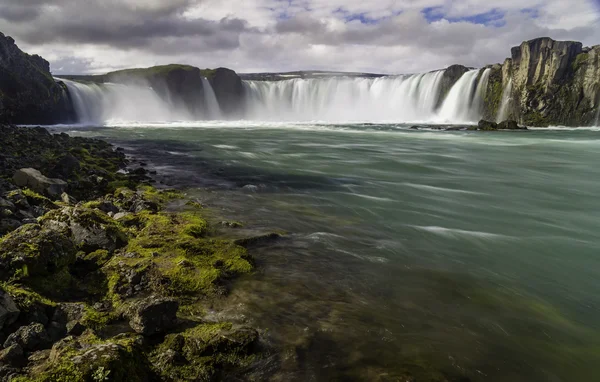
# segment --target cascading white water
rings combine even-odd
[[[481,114],[481,101],[472,102],[477,85],[478,69],[468,72],[454,85],[440,110],[435,110],[439,100],[441,81],[445,71],[441,71],[405,76],[391,76],[376,78],[361,78],[341,77],[306,79],[293,79],[278,81],[245,81],[247,100],[247,118],[253,120],[318,121],[381,121],[408,122],[476,122]],[[486,70],[481,77],[479,96],[483,97],[490,71]]]
[[[473,100],[471,108],[471,119],[475,119],[479,118],[482,114],[483,110],[485,97],[486,95],[489,82],[489,78],[492,70],[488,68],[484,70],[479,81]]]
[[[150,87],[109,83],[102,84],[86,83],[81,83],[64,79],[58,79],[65,83],[71,96],[80,123],[87,124],[97,124],[129,122],[149,122],[187,120],[191,119],[189,113],[165,101]]]
[[[218,101],[215,93],[209,81],[204,77],[202,77],[203,93],[204,91],[205,108],[207,112],[208,119],[221,119],[222,115]]]
[[[600,103],[599,101],[597,108],[595,120],[595,125],[596,127],[600,127]]]
[[[444,71],[402,76],[388,76],[376,78],[352,77],[336,77],[305,79],[300,78],[278,81],[244,81],[246,103],[245,118],[250,120],[271,121],[385,122],[468,123],[477,122],[480,118],[490,72],[488,68],[482,72],[478,70],[470,70],[462,76],[450,90],[440,108],[440,92]],[[206,78],[202,78],[205,115],[192,115],[185,109],[160,96],[151,87],[128,84],[91,84],[65,80],[81,123],[92,124],[139,122],[173,122],[201,117],[212,120],[224,118],[219,106],[219,102],[210,83]]]
[[[471,107],[476,86],[476,81],[479,71],[480,70],[470,70],[463,75],[452,88],[448,94],[440,110],[439,114],[443,121],[448,123],[457,122],[473,122],[472,115],[473,115]]]
[[[508,116],[509,107],[512,95],[512,78],[510,78],[509,81],[503,91],[501,103],[497,116],[497,122],[499,123],[506,120]]]

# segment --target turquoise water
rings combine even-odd
[[[573,381],[596,380],[600,349],[600,253],[600,132],[591,130],[546,130],[522,132],[462,132],[416,131],[400,125],[241,124],[224,122],[216,124],[60,128],[66,132],[109,139],[156,167],[164,183],[192,187],[190,192],[225,218],[239,220],[255,231],[285,230],[289,233],[282,241],[254,250],[260,272],[235,284],[223,314],[264,329],[264,340],[278,351],[260,367],[275,380],[404,380],[411,374],[417,381],[444,380],[503,381]]]

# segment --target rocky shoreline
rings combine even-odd
[[[254,262],[247,249],[255,240],[226,240],[219,237],[205,218],[202,206],[176,190],[157,190],[149,185],[150,179],[143,168],[123,170],[129,163],[123,152],[102,141],[49,133],[44,129],[3,125],[0,129],[3,138],[0,153],[0,381],[161,381],[233,379],[240,373],[248,373],[261,356],[258,331],[252,327],[202,320],[210,302],[227,294],[229,280],[253,272]]]

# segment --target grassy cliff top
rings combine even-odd
[[[167,75],[171,72],[181,70],[190,72],[199,70],[202,76],[204,76],[210,79],[215,75],[217,69],[200,69],[191,65],[175,64],[171,64],[142,68],[134,68],[115,71],[100,75],[62,75],[58,77],[71,80],[101,83],[108,82],[117,78],[153,78]]]

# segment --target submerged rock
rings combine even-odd
[[[31,168],[25,168],[17,171],[14,176],[13,180],[17,186],[29,188],[38,193],[43,194],[56,199],[60,198],[61,194],[67,190],[68,183],[60,179],[51,179],[45,176],[38,170]]]

